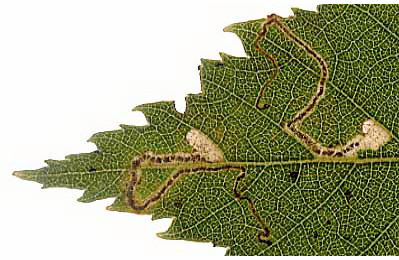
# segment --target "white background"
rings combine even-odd
[[[197,93],[201,90],[197,68],[201,58],[219,59],[219,51],[238,56],[245,56],[238,37],[230,33],[225,33],[221,30],[230,23],[261,18],[272,12],[284,17],[292,15],[290,7],[298,7],[309,10],[316,10],[316,3],[277,1],[197,1],[98,1],[75,0],[61,1],[0,1],[0,170],[0,259],[107,259],[122,259],[140,256],[223,256],[226,250],[222,248],[213,248],[211,244],[164,240],[157,237],[155,233],[165,231],[170,224],[170,220],[151,221],[151,217],[106,211],[105,207],[112,203],[112,198],[87,204],[75,202],[83,191],[56,188],[41,190],[39,184],[20,180],[10,175],[14,170],[35,169],[44,166],[44,159],[61,159],[68,154],[93,151],[95,146],[85,141],[94,133],[119,128],[119,124],[146,124],[145,119],[139,112],[130,112],[135,105],[163,100],[176,100],[178,111],[184,111],[184,98],[187,93]]]

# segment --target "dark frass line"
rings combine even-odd
[[[237,202],[242,206],[242,201],[244,200],[248,202],[248,206],[252,214],[260,226],[262,231],[258,234],[258,240],[267,244],[267,245],[271,245],[271,232],[268,226],[261,218],[257,212],[253,201],[248,196],[242,196],[238,189],[239,182],[246,176],[245,167],[241,166],[240,167],[231,165],[216,165],[214,166],[206,165],[209,161],[199,153],[185,154],[155,155],[151,153],[144,153],[144,154],[133,159],[129,170],[130,180],[127,186],[127,201],[132,210],[137,213],[143,213],[153,204],[162,198],[162,197],[173,185],[180,177],[197,172],[208,172],[231,171],[239,171],[234,183],[233,190],[234,196]],[[142,202],[138,201],[135,194],[136,189],[140,182],[142,164],[147,163],[152,166],[156,166],[160,164],[176,165],[178,168],[178,163],[197,163],[203,161],[202,165],[177,169],[159,190],[155,192]]]

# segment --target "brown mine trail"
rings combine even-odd
[[[144,211],[151,205],[159,200],[173,185],[180,177],[191,173],[200,172],[215,172],[225,170],[241,170],[241,168],[228,165],[211,167],[207,166],[197,166],[179,169],[176,170],[169,178],[165,184],[157,191],[142,202],[139,202],[136,198],[135,193],[136,187],[140,184],[141,170],[141,165],[145,163],[154,166],[162,164],[174,165],[178,168],[178,163],[184,163],[207,162],[204,157],[199,154],[195,154],[183,153],[175,155],[154,155],[150,153],[145,153],[141,156],[137,157],[131,161],[131,165],[129,172],[131,178],[127,187],[127,195],[129,206],[135,211]]]
[[[267,32],[267,28],[270,26],[275,25],[284,36],[306,51],[312,58],[318,62],[321,69],[321,73],[320,78],[318,82],[318,87],[316,93],[312,98],[308,105],[300,112],[289,122],[287,123],[287,127],[291,129],[296,127],[294,126],[301,122],[306,118],[325,93],[328,76],[328,69],[326,61],[313,49],[306,43],[299,38],[287,27],[282,23],[282,18],[274,14],[270,14],[267,19],[263,25],[262,28],[254,42],[255,49],[263,55],[268,59],[272,61],[274,68],[275,66],[274,72],[272,78],[266,81],[265,85],[269,85],[277,76],[278,67],[276,59],[272,55],[261,49],[259,44],[261,39],[265,36]],[[262,89],[259,94],[257,100],[264,94],[264,90]]]
[[[256,50],[268,59],[272,61],[274,67],[275,67],[273,75],[271,79],[267,80],[261,89],[256,100],[256,106],[259,108],[258,104],[260,99],[264,94],[266,86],[270,85],[271,83],[277,76],[278,67],[276,59],[270,54],[260,48],[260,40],[266,35],[268,27],[273,25],[288,39],[307,52],[312,58],[318,62],[321,69],[321,73],[316,93],[304,109],[295,115],[293,119],[286,124],[286,127],[289,132],[298,138],[313,152],[319,155],[323,153],[320,148],[318,148],[317,142],[308,135],[298,130],[298,126],[311,112],[323,96],[325,92],[328,75],[328,71],[327,64],[321,56],[306,43],[299,38],[282,22],[282,18],[272,13],[263,24],[262,29],[255,40],[254,45]],[[333,155],[336,151],[331,151],[327,148],[324,148],[328,152],[324,155]]]
[[[306,51],[307,54],[319,64],[320,70],[320,77],[317,83],[317,89],[315,94],[304,108],[300,111],[289,121],[284,125],[284,130],[293,135],[298,139],[314,154],[318,157],[333,157],[354,156],[358,150],[365,149],[371,149],[376,150],[385,143],[390,140],[390,135],[388,131],[376,122],[369,120],[363,123],[363,127],[371,124],[375,126],[370,134],[364,131],[362,136],[356,136],[344,146],[338,146],[331,148],[323,146],[309,135],[298,128],[305,118],[309,116],[325,94],[327,82],[329,76],[327,63],[318,52],[317,52],[308,44],[298,37],[283,23],[282,18],[275,14],[271,14],[267,18],[254,42],[255,49],[273,63],[274,69],[272,77],[266,81],[259,91],[256,101],[256,106],[259,110],[264,108],[259,105],[261,97],[264,95],[266,86],[271,85],[272,81],[277,78],[278,70],[277,60],[271,54],[260,48],[260,42],[266,35],[268,28],[274,25],[284,37],[291,41],[299,47]]]
[[[238,186],[240,181],[244,178],[245,178],[246,174],[244,169],[243,168],[239,175],[236,177],[233,188],[234,195],[237,201],[239,201],[241,205],[243,200],[245,200],[248,202],[248,206],[252,214],[256,220],[261,226],[262,231],[258,234],[258,238],[257,236],[259,242],[265,243],[270,246],[271,244],[272,246],[271,233],[270,229],[268,226],[262,219],[258,213],[254,204],[253,200],[251,199],[247,196],[242,196],[241,192],[238,191]]]
[[[268,107],[268,105],[266,104],[262,104],[260,103],[261,99],[264,95],[266,89],[277,77],[279,68],[276,60],[273,56],[264,50],[260,47],[260,42],[262,38],[266,36],[268,29],[271,23],[272,25],[272,20],[269,20],[263,24],[261,32],[259,32],[255,40],[254,45],[255,49],[264,56],[272,62],[274,68],[272,74],[271,78],[266,81],[262,87],[261,85],[261,87],[256,100],[256,104],[255,104],[258,109],[264,109]]]
[[[232,191],[237,202],[242,206],[242,201],[247,201],[251,213],[260,226],[261,231],[258,235],[258,241],[271,246],[271,232],[266,223],[261,218],[255,208],[253,201],[247,196],[243,196],[238,189],[239,183],[245,176],[245,167],[229,163],[224,161],[222,152],[202,133],[196,129],[192,129],[186,136],[187,140],[193,147],[193,153],[187,153],[161,154],[157,155],[150,152],[145,153],[132,159],[129,170],[129,175],[130,179],[127,184],[126,191],[127,202],[132,211],[136,213],[143,214],[152,205],[161,199],[166,192],[173,186],[180,177],[198,172],[207,172],[234,171],[239,173],[235,180]],[[136,197],[137,186],[140,185],[141,170],[146,167],[155,168],[168,167],[175,170],[167,180],[154,192],[143,201],[139,201]]]

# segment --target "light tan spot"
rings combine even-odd
[[[391,133],[382,126],[377,122],[371,119],[369,119],[362,123],[362,133],[354,137],[344,148],[349,146],[349,145],[357,143],[358,145],[345,155],[352,156],[356,154],[360,150],[366,150],[368,149],[376,151],[382,146],[391,140]]]
[[[193,148],[195,150],[204,157],[207,161],[212,162],[218,162],[223,161],[223,153],[216,144],[213,143],[209,138],[209,137],[197,129],[192,129],[187,133],[186,138],[188,142]]]

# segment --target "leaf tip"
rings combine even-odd
[[[33,176],[25,171],[14,171],[12,174],[12,175],[24,180],[34,180]]]
[[[27,175],[22,171],[14,171],[12,174],[12,175],[22,179]]]

